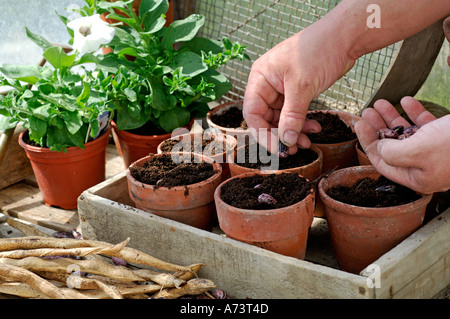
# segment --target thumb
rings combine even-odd
[[[278,131],[280,139],[285,145],[290,146],[295,145],[302,141],[301,132],[305,122],[307,113],[311,99],[309,99],[306,95],[302,95],[298,87],[293,87],[286,83],[284,104],[281,110],[278,126]],[[304,147],[309,147],[309,139],[305,145],[300,145]],[[307,139],[306,134],[303,138]]]

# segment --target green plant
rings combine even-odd
[[[224,37],[221,42],[195,36],[206,20],[202,15],[194,14],[182,20],[175,21],[166,27],[165,15],[169,5],[167,0],[142,0],[138,15],[132,8],[132,1],[118,1],[114,2],[90,0],[80,12],[83,15],[90,15],[95,7],[97,13],[107,12],[107,18],[118,21],[114,38],[108,45],[114,51],[103,56],[98,64],[99,71],[96,83],[92,86],[97,90],[109,96],[109,108],[114,111],[114,118],[119,130],[129,130],[138,128],[150,122],[154,128],[169,132],[176,128],[187,125],[192,118],[205,116],[209,108],[207,103],[218,99],[231,89],[231,82],[217,70],[232,59],[249,59],[245,52],[245,47]]]
[[[24,127],[28,129],[30,140],[43,147],[47,147],[55,151],[66,151],[67,147],[76,146],[83,148],[88,139],[96,137],[101,132],[98,117],[108,111],[106,100],[108,95],[92,90],[89,84],[94,80],[89,72],[84,75],[79,74],[73,70],[76,65],[83,69],[82,64],[99,61],[92,53],[87,53],[80,56],[76,54],[67,54],[62,47],[53,45],[42,37],[26,29],[27,36],[38,45],[44,49],[43,56],[50,65],[39,66],[35,65],[1,65],[0,70],[0,85],[14,88],[4,96],[0,96],[0,130],[14,127],[20,122],[24,123]]]

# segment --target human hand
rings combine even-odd
[[[362,114],[362,119],[355,124],[355,130],[361,145],[371,162],[378,172],[393,181],[425,194],[445,191],[450,188],[450,115],[437,119],[423,107],[420,102],[411,97],[406,97],[401,100],[401,105],[411,120],[422,127],[412,136],[404,140],[388,139],[378,139],[377,132],[384,127],[392,128],[399,125],[406,127],[411,125],[396,111],[394,106],[384,99],[376,101],[373,108],[365,109]]]
[[[294,154],[297,150],[297,145],[303,148],[309,148],[311,143],[306,134],[320,132],[321,128],[318,122],[305,119],[311,101],[330,86],[353,66],[355,61],[349,58],[345,52],[343,43],[337,44],[332,41],[333,37],[317,37],[318,33],[323,35],[326,22],[321,21],[307,28],[277,45],[254,62],[249,77],[244,100],[243,114],[248,126],[252,128],[267,130],[278,128],[279,139],[289,147],[289,153]],[[268,140],[262,140],[257,137],[258,141],[273,153],[277,151],[278,137],[268,132]]]

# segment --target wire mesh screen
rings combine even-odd
[[[233,89],[225,96],[224,100],[239,100],[243,98],[252,62],[278,43],[291,36],[318,20],[338,4],[340,0],[234,0],[173,0],[175,5],[175,18],[183,18],[193,13],[205,14],[206,22],[199,35],[215,39],[219,39],[226,34],[232,41],[238,41],[242,44],[247,46],[247,53],[252,61],[232,61],[224,67],[221,71],[228,76],[233,85]],[[359,112],[370,98],[378,86],[383,76],[391,63],[398,43],[360,58],[349,72],[315,100],[311,105],[312,108],[327,108],[342,109],[354,113]]]

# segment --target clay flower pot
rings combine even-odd
[[[312,145],[316,146],[323,152],[323,164],[322,171],[325,173],[337,167],[338,169],[356,165],[358,164],[355,146],[357,142],[356,136],[354,139],[348,141],[337,143],[312,143]],[[361,119],[359,116],[347,112],[335,110],[312,110],[307,113],[321,112],[335,114],[355,132],[354,125],[357,121]]]
[[[377,178],[381,175],[376,172],[373,166],[357,166],[338,170],[321,180],[318,186],[319,195],[325,206],[325,212],[332,242],[338,262],[343,270],[353,273],[358,273],[394,247],[410,235],[422,225],[427,205],[431,199],[432,195],[424,195],[419,199],[410,203],[391,207],[370,208],[351,205],[336,200],[327,195],[327,191],[331,188],[338,185],[349,186],[353,185],[359,180],[366,177],[373,179]]]
[[[204,150],[200,150],[199,155],[205,155],[211,158],[216,162],[222,164],[222,181],[230,177],[230,173],[229,166],[227,162],[228,157],[234,155],[236,151],[237,142],[235,138],[229,135],[220,133],[213,132],[213,133],[206,131],[202,133],[192,133],[179,135],[165,140],[160,143],[157,148],[157,153],[159,154],[163,153],[163,146],[165,142],[171,140],[191,142],[193,141],[197,141],[197,139],[200,143],[203,139],[207,141],[211,140],[212,136],[214,136],[214,140],[222,141],[227,145],[222,149],[217,149],[206,146]],[[191,151],[191,150],[181,149],[178,151],[187,152]],[[210,153],[214,152],[214,154]]]
[[[27,131],[22,132],[19,136],[19,143],[24,149],[30,161],[38,186],[43,197],[44,203],[48,206],[56,206],[66,209],[76,209],[78,196],[85,190],[105,180],[106,148],[108,144],[108,138],[110,131],[109,130],[96,139],[85,144],[85,150],[78,147],[71,147],[67,148],[67,153],[63,152],[52,151],[48,148],[44,148],[30,145],[23,141],[23,136],[29,132]]]
[[[250,177],[256,174],[262,173],[252,172],[233,177],[223,182],[216,190],[214,196],[219,224],[220,227],[228,237],[284,255],[301,259],[305,258],[308,234],[309,228],[312,224],[313,218],[315,195],[314,191],[301,201],[293,205],[276,209],[258,210],[237,208],[225,203],[221,198],[222,190],[225,184],[235,179]]]
[[[157,146],[163,141],[169,138],[186,132],[185,129],[189,129],[193,123],[193,119],[187,127],[180,129],[177,133],[177,130],[171,133],[156,135],[143,135],[135,134],[125,130],[119,130],[115,122],[111,121],[113,139],[119,154],[123,160],[125,168],[127,168],[134,162],[152,153],[157,153]]]
[[[270,173],[280,172],[291,173],[296,173],[305,177],[311,180],[313,180],[319,177],[322,171],[322,167],[323,157],[321,150],[315,146],[310,147],[318,156],[318,158],[309,164],[297,167],[285,169],[275,170],[264,170],[263,172],[267,174]],[[254,168],[250,168],[240,165],[236,162],[237,154],[246,146],[241,146],[237,151],[235,156],[231,157],[228,164],[229,166],[231,177],[246,173],[255,172],[261,172],[262,170]]]
[[[250,130],[241,128],[240,127],[236,128],[230,128],[218,125],[219,124],[214,123],[212,119],[214,115],[219,114],[223,114],[232,107],[236,107],[242,110],[243,106],[243,101],[232,101],[219,105],[215,107],[207,113],[206,118],[207,123],[210,128],[221,132],[228,135],[235,137],[237,141],[237,146],[239,147],[249,142],[251,134]]]
[[[221,181],[222,167],[211,158],[199,154],[191,153],[200,160],[212,164],[216,173],[208,179],[191,185],[170,187],[158,187],[140,182],[131,175],[130,168],[127,169],[126,173],[130,198],[134,201],[136,207],[159,216],[171,219],[188,225],[202,229],[206,229],[210,224],[212,215],[215,211],[214,202],[214,191]],[[155,154],[144,157],[133,163],[130,167],[135,166],[143,166],[144,163],[155,157],[163,156],[164,154]]]

